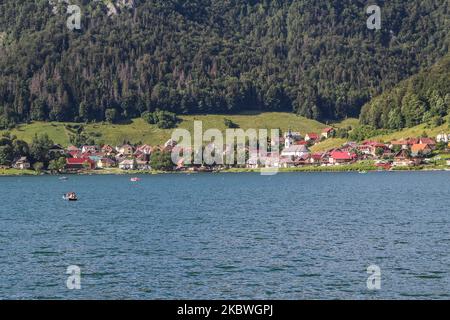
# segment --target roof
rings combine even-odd
[[[410,145],[418,144],[419,143],[419,139],[417,138],[410,138],[407,140],[407,144]]]
[[[435,145],[436,143],[436,141],[434,139],[430,138],[420,138],[420,143],[422,144]]]
[[[134,148],[132,146],[128,144],[123,144],[125,145],[122,145],[118,148]]]
[[[134,160],[122,160],[124,161],[120,162],[120,165],[125,165],[129,164],[127,165],[132,165],[134,164]]]
[[[68,147],[67,150],[70,151],[80,151],[78,150],[80,149],[75,146],[72,145]]]
[[[309,153],[309,152],[308,148],[304,145],[293,145],[289,147],[284,149],[282,153],[293,152]]]
[[[28,161],[27,157],[21,157],[14,163],[27,163]]]
[[[336,160],[351,160],[353,159],[353,155],[349,154],[351,153],[338,151],[333,151],[332,153],[331,151],[330,157]]]
[[[397,153],[395,156],[395,158],[410,158],[407,150],[403,149],[398,152]]]
[[[115,161],[109,158],[101,158],[100,161],[104,163],[115,163]]]
[[[323,156],[323,154],[321,153],[313,153],[311,157],[315,160],[320,160]]]
[[[319,137],[319,135],[315,133],[308,133],[307,136],[311,139],[318,139]]]
[[[334,130],[334,128],[331,127],[323,129],[322,133],[323,132],[324,133],[328,133]]]
[[[430,149],[429,145],[427,144],[415,144],[411,147],[411,151],[414,153],[418,153],[418,152],[426,150],[427,148]]]
[[[395,140],[390,143],[393,145],[407,145],[408,143],[408,141],[404,140]]]
[[[91,159],[87,158],[68,158],[67,160],[66,158],[66,163],[70,165],[79,165],[83,164],[87,162],[92,163],[93,161]]]

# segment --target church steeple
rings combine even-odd
[[[291,129],[289,129],[286,135],[285,140],[285,148],[288,148],[293,145],[294,141]]]

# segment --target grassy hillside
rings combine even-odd
[[[446,133],[450,133],[450,117],[446,116],[446,121],[443,125],[435,127],[431,127],[427,124],[421,124],[417,126],[411,128],[407,128],[384,135],[381,135],[370,138],[370,140],[382,142],[386,142],[414,137],[421,137],[424,133],[430,137],[434,138],[439,134],[443,132]],[[312,151],[319,152],[327,150],[341,146],[341,145],[347,141],[344,139],[330,139],[318,144],[312,148]]]
[[[255,114],[250,113],[238,115],[204,115],[180,116],[184,120],[180,123],[179,128],[184,128],[192,132],[194,121],[203,121],[203,131],[211,128],[226,129],[224,122],[225,118],[231,120],[243,129],[253,128],[258,129],[262,128],[273,129],[279,128],[283,131],[290,129],[304,133],[311,132],[315,132],[319,133],[326,125],[316,121],[307,119],[290,113],[265,113]],[[122,143],[125,140],[134,143],[142,142],[154,145],[163,143],[171,138],[172,129],[166,130],[157,128],[156,126],[145,123],[141,118],[133,119],[130,124],[117,125],[96,123],[85,125],[85,131],[99,137],[96,140],[98,144],[105,143],[114,145]],[[69,144],[69,132],[64,126],[70,123],[59,123],[36,122],[26,125],[21,125],[10,131],[20,139],[30,142],[35,134],[47,133],[51,139],[60,144],[65,146]]]

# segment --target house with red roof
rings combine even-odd
[[[101,152],[104,153],[104,154],[110,156],[108,155],[113,155],[117,153],[115,149],[115,148],[111,147],[113,146],[108,145],[104,145],[101,149]]]
[[[329,163],[333,165],[336,165],[350,163],[356,160],[357,156],[356,154],[352,153],[335,150],[330,153],[329,159]]]
[[[81,151],[77,150],[72,150],[74,151],[69,151],[68,154],[69,154],[71,158],[81,158],[82,156]]]
[[[432,138],[420,138],[418,143],[420,144],[424,144],[428,145],[431,149],[432,150],[434,150],[436,147],[437,141]]]
[[[416,157],[424,156],[429,155],[432,151],[431,147],[427,144],[414,144],[411,148],[411,156]]]
[[[153,147],[149,145],[145,144],[144,145],[138,146],[136,150],[138,152],[139,152],[143,153],[147,155],[151,155],[152,151],[153,151]]]
[[[326,139],[331,138],[333,135],[335,131],[335,129],[331,127],[330,127],[323,129],[323,130],[321,134],[322,137]]]
[[[402,167],[409,166],[413,166],[415,163],[408,150],[404,149],[401,149],[394,157],[393,166],[396,167]]]
[[[383,155],[386,154],[390,154],[391,150],[388,146],[382,143],[374,141],[365,141],[360,145],[356,148],[364,154],[368,155],[377,156],[377,152],[378,148],[383,150]]]
[[[407,138],[407,143],[409,147],[410,147],[415,144],[419,144],[420,143],[420,139],[418,138],[409,138],[408,140]]]
[[[98,151],[98,147],[93,145],[92,146],[84,145],[83,147],[82,145],[81,151],[83,154],[90,153],[96,153]]]
[[[89,158],[69,158],[67,159],[66,160],[66,170],[71,171],[77,171],[84,170],[89,169],[87,170],[92,170],[96,168],[96,162]]]
[[[395,140],[391,141],[391,143],[389,147],[392,149],[396,147],[399,147],[403,149],[408,149],[409,147],[409,142],[406,140],[402,139],[400,140]]]
[[[319,140],[319,135],[315,133],[309,133],[305,135],[305,139],[304,140],[308,142],[310,141],[314,141],[314,142]]]
[[[324,155],[323,153],[313,153],[310,157],[309,161],[311,165],[312,164],[319,165],[323,163],[323,159]]]

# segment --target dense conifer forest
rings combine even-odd
[[[289,111],[321,121],[359,116],[362,107],[373,98],[396,87],[401,81],[422,72],[409,87],[419,87],[419,91],[396,95],[388,101],[375,100],[364,107],[361,121],[376,127],[397,128],[414,124],[426,117],[435,117],[444,112],[433,103],[448,103],[448,78],[435,76],[431,85],[422,71],[438,63],[440,70],[449,64],[439,62],[448,52],[450,37],[449,0],[376,0],[382,11],[382,30],[369,30],[366,25],[368,2],[359,0],[163,0],[95,1],[69,1],[82,9],[81,30],[69,30],[66,25],[68,1],[60,1],[56,8],[47,0],[2,0],[0,4],[0,124],[3,128],[22,122],[37,120],[64,121],[120,121],[152,112],[158,109],[180,114],[207,113],[238,113],[244,110]]]

